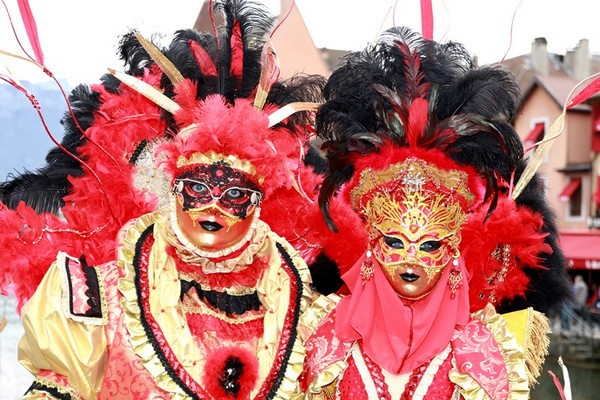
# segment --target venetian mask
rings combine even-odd
[[[262,191],[252,176],[243,171],[233,168],[223,161],[210,164],[196,164],[188,167],[178,174],[174,181],[173,190],[177,197],[176,206],[177,223],[182,232],[194,245],[203,250],[216,251],[225,249],[240,241],[249,232],[253,220],[252,216],[262,199]]]
[[[389,170],[376,172],[367,169],[361,184],[353,192],[354,199],[361,205],[363,214],[368,220],[370,241],[373,255],[381,265],[384,274],[393,288],[400,297],[415,300],[425,297],[436,287],[444,269],[451,261],[459,256],[460,228],[467,215],[456,198],[455,190],[465,189],[456,183],[465,182],[467,176],[461,176],[461,171],[446,171],[417,159],[409,159],[403,163],[392,165]]]

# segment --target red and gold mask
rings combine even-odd
[[[383,171],[363,170],[359,185],[352,190],[352,200],[369,222],[369,233],[373,256],[379,261],[386,277],[394,289],[401,297],[416,300],[429,294],[437,284],[445,267],[455,258],[459,257],[460,228],[466,217],[466,213],[457,198],[468,199],[473,197],[468,190],[466,173],[459,170],[444,170],[417,158],[410,158],[401,163],[395,164]]]
[[[193,164],[181,170],[174,180],[173,190],[177,198],[176,205],[177,224],[186,237],[197,247],[202,250],[215,251],[226,249],[244,238],[250,229],[253,221],[252,215],[260,205],[263,193],[253,176],[244,171],[234,168],[224,161],[220,161],[209,164]]]

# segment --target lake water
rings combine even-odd
[[[600,363],[594,366],[584,367],[576,365],[570,365],[565,361],[571,385],[572,400],[600,400]],[[549,355],[544,366],[544,370],[538,379],[539,384],[532,390],[530,400],[561,400],[560,395],[548,371],[553,372],[564,387],[564,377],[557,358]]]

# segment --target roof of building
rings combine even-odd
[[[552,53],[547,53],[547,74],[543,74],[536,71],[533,67],[530,54],[521,55],[510,59],[504,60],[503,63],[516,77],[520,84],[524,98],[525,100],[535,87],[540,87],[547,92],[561,109],[564,105],[570,93],[579,81],[573,77],[573,73],[571,69],[567,64],[563,55]],[[594,55],[589,58],[590,75],[600,72],[600,55]],[[586,103],[573,108],[580,111],[589,110],[589,106]]]

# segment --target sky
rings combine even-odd
[[[111,0],[95,1],[55,0],[28,0],[36,20],[46,65],[56,76],[74,85],[78,83],[95,83],[108,68],[121,69],[123,64],[115,55],[120,36],[135,27],[146,37],[161,32],[165,44],[169,42],[172,33],[178,29],[193,26],[203,0]],[[546,37],[550,52],[563,54],[577,45],[581,39],[588,39],[591,52],[600,55],[600,25],[599,20],[600,0],[432,0],[434,16],[434,39],[443,42],[450,40],[463,43],[472,55],[477,55],[481,64],[490,63],[528,53],[535,37]],[[421,31],[420,0],[296,0],[296,4],[302,14],[317,47],[346,50],[357,50],[374,41],[381,30],[394,25],[404,25]],[[0,55],[0,74],[10,73],[19,80],[35,82],[49,80],[42,72],[22,62]],[[12,32],[4,7],[0,7],[0,50],[15,52],[22,55]],[[15,0],[3,0],[8,8],[22,43],[26,50],[30,50]],[[272,12],[279,12],[279,0],[263,0]]]

